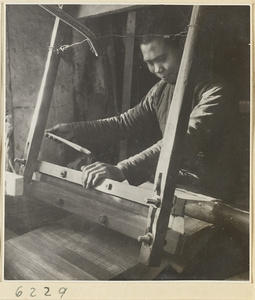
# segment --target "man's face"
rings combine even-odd
[[[156,39],[146,44],[141,44],[141,49],[143,56],[143,58],[146,63],[148,67],[150,72],[154,74],[161,79],[169,83],[174,84],[176,83],[176,81],[180,65],[181,57],[181,53],[178,49],[167,44],[161,39]]]

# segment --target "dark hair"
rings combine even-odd
[[[138,18],[137,29],[137,36],[139,40],[139,44],[147,44],[154,40],[158,39],[162,39],[165,43],[170,45],[174,47],[179,47],[184,44],[182,42],[184,34],[183,34],[187,29],[188,22],[189,18],[189,12],[181,10],[180,6],[166,5],[155,5],[157,6],[150,5],[140,11]]]
[[[183,43],[182,41],[184,38],[185,37],[177,36],[170,36],[166,34],[165,35],[153,34],[147,34],[149,35],[144,35],[140,37],[138,37],[139,39],[139,43],[140,45],[145,44],[147,44],[155,40],[160,40],[164,42],[165,44],[173,47],[178,48],[182,47]]]

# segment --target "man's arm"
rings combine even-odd
[[[120,168],[123,173],[130,184],[137,185],[141,184],[146,181],[150,180],[155,173],[157,166],[159,155],[160,154],[162,139],[160,141],[147,149],[138,154],[131,157],[118,163],[118,168]]]
[[[209,152],[222,145],[227,134],[233,132],[233,126],[236,122],[237,110],[237,104],[233,92],[233,88],[227,83],[221,80],[211,80],[199,86],[195,92],[195,106],[191,112],[185,144],[182,155],[188,159],[197,154],[198,150],[202,150]]]
[[[158,84],[156,84],[137,106],[118,116],[98,120],[79,122],[75,122],[63,124],[59,124],[47,130],[46,131],[60,136],[69,140],[74,140],[78,144],[85,147],[96,140],[118,141],[120,140],[127,139],[130,135],[135,134],[138,130],[142,130],[153,124],[157,123],[157,118],[155,112],[154,104],[155,92],[157,89]]]
[[[225,137],[226,132],[231,129],[235,114],[235,103],[233,103],[233,99],[231,87],[228,84],[216,82],[209,82],[198,87],[196,95],[196,105],[191,113],[186,137],[183,143],[182,151],[180,154],[185,162],[192,160],[198,153],[201,150],[208,152],[212,151],[212,148],[216,146],[221,147],[222,141]],[[119,163],[117,166],[121,169],[129,183],[134,185],[138,185],[150,179],[154,175],[156,170],[161,147],[161,140],[158,143],[142,152]]]
[[[82,122],[78,122],[70,123],[76,140],[79,145],[85,146],[89,143],[93,143],[95,139],[100,140],[111,142],[127,139],[131,135],[135,134],[139,130],[144,130],[149,126],[157,121],[156,115],[154,110],[153,101],[153,97],[151,97],[149,93],[140,103],[133,108],[124,113],[119,116],[98,120]]]

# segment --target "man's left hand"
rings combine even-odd
[[[101,179],[107,178],[118,181],[123,181],[126,179],[125,176],[121,170],[116,166],[104,163],[98,162],[96,162],[92,164],[87,166],[82,166],[81,169],[83,173],[82,176],[82,183],[84,187],[89,188],[93,187],[97,185]]]

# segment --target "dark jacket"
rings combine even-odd
[[[235,130],[237,119],[237,103],[234,99],[234,95],[232,87],[219,76],[209,74],[202,74],[197,79],[193,96],[193,108],[190,117],[187,133],[182,152],[183,161],[182,168],[196,175],[197,179],[194,183],[196,190],[200,192],[224,199],[231,198],[236,184],[237,176],[237,163],[236,140],[237,136]],[[127,139],[131,134],[139,129],[145,130],[152,124],[159,126],[163,136],[174,89],[175,86],[160,80],[149,92],[143,100],[138,105],[119,116],[95,121],[71,123],[78,143],[85,146],[92,140],[101,138],[115,140]],[[161,147],[161,136],[156,144],[136,155],[118,163],[130,184],[138,185],[150,179],[155,172]]]

